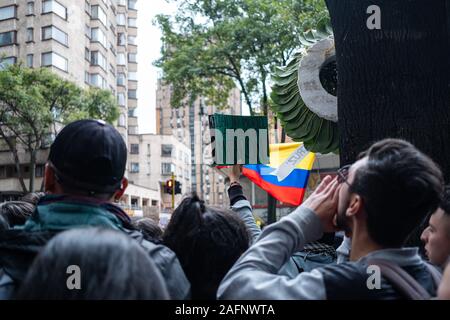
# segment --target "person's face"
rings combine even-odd
[[[366,164],[367,160],[366,158],[362,158],[356,162],[348,169],[347,173],[343,172],[344,173],[340,174],[347,178],[344,179],[340,178],[341,184],[339,192],[338,206],[338,210],[336,218],[336,223],[338,228],[345,231],[345,232],[348,237],[351,233],[351,219],[347,215],[347,211],[350,204],[351,196],[350,187],[353,182],[355,178],[355,174],[357,170]]]
[[[431,215],[428,227],[424,230],[421,236],[421,240],[425,243],[425,250],[430,262],[438,266],[442,266],[447,260],[450,254],[450,218],[440,207],[435,213]]]

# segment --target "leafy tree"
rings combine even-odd
[[[319,0],[289,0],[283,1],[265,0],[171,0],[179,3],[179,10],[173,18],[163,15],[157,16],[156,23],[161,29],[163,34],[162,39],[164,44],[161,50],[161,58],[154,63],[164,71],[163,80],[173,86],[172,107],[179,107],[186,98],[195,99],[200,96],[206,97],[211,105],[226,107],[228,97],[231,89],[236,86],[240,89],[251,114],[260,113],[267,114],[269,95],[268,89],[270,73],[274,66],[285,65],[296,48],[301,46],[297,36],[304,28],[308,28],[327,14],[325,4]]]
[[[95,89],[83,90],[70,81],[64,80],[46,68],[36,69],[30,69],[18,64],[9,66],[0,71],[0,137],[6,144],[12,156],[21,186],[24,192],[33,192],[37,152],[42,149],[49,137],[57,132],[58,128],[72,121],[85,118],[99,118],[111,123],[117,119],[119,114],[118,108],[114,98],[109,91]],[[27,189],[21,167],[20,150],[25,150],[27,155],[26,161],[29,165],[30,182]]]

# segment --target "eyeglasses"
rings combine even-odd
[[[350,170],[351,165],[347,165],[337,170],[337,180],[339,184],[345,183],[349,186],[351,186],[347,181],[349,173],[349,168]]]

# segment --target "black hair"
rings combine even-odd
[[[156,243],[161,243],[162,239],[163,231],[159,226],[153,219],[149,218],[144,218],[140,217],[138,218],[132,218],[132,224],[136,230],[138,230],[143,234],[144,238],[145,239],[151,242]]]
[[[431,159],[408,142],[397,139],[385,139],[372,145],[361,157],[367,157],[367,163],[357,170],[350,191],[360,195],[363,199],[364,208],[367,215],[367,226],[370,237],[378,244],[384,247],[399,247],[404,244],[408,236],[430,213],[435,211],[438,207],[443,189],[443,177],[440,169]]]
[[[450,217],[450,185],[446,185],[445,189],[443,193],[442,198],[440,205],[440,208],[445,212],[443,213]]]
[[[199,198],[195,194],[184,199],[174,212],[163,236],[163,243],[174,251],[178,257],[186,275],[191,284],[191,299],[215,299],[217,290],[220,283],[225,275],[241,255],[248,249],[250,238],[246,226],[234,212],[230,210],[207,206]]]
[[[8,202],[0,203],[0,213],[7,221],[11,227],[25,224],[25,223],[35,210],[35,205],[28,202],[22,201],[12,201]]]
[[[164,281],[160,272],[153,261],[139,243],[121,232],[110,229],[88,228],[68,230],[59,234],[50,240],[34,261],[26,277],[15,298],[20,299],[96,300],[137,299],[168,299],[169,295]],[[69,289],[68,284],[77,284],[68,278],[76,273],[68,269],[72,265],[78,267],[80,272],[80,289]]]

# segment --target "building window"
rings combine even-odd
[[[117,85],[124,86],[125,86],[126,77],[124,73],[118,73],[117,80]]]
[[[129,109],[128,112],[128,116],[131,117],[136,117],[136,109]]]
[[[107,47],[107,39],[105,34],[104,31],[99,28],[92,28],[91,31],[91,42],[98,42],[102,44],[106,49]]]
[[[34,55],[32,54],[28,54],[27,57],[27,67],[32,68],[33,68],[33,67],[34,63],[33,65]]]
[[[107,26],[107,16],[104,10],[98,5],[95,5],[91,6],[91,19],[97,19],[101,21],[106,28]]]
[[[139,163],[131,163],[130,170],[131,173],[139,173]]]
[[[11,45],[16,43],[16,31],[10,31],[8,32],[0,33],[0,47],[2,46],[6,46]]]
[[[135,18],[128,18],[128,26],[131,27],[137,27],[137,19]]]
[[[128,9],[135,10],[137,10],[137,0],[128,0]]]
[[[129,53],[128,56],[128,62],[137,63],[137,53]]]
[[[106,58],[103,54],[98,51],[91,51],[91,57],[90,62],[91,60],[91,65],[98,66],[102,67],[106,72],[107,70],[107,62]]]
[[[125,98],[125,94],[123,93],[118,93],[117,97],[118,99],[118,103],[120,106],[124,106],[126,105]]]
[[[172,155],[172,151],[173,147],[172,145],[164,144],[162,145],[161,146],[161,156],[164,157],[171,157]]]
[[[117,0],[117,5],[122,6],[126,6],[127,5],[126,0]]]
[[[34,40],[34,28],[27,28],[27,32],[26,35],[27,39],[26,42],[33,42]]]
[[[128,90],[128,99],[137,99],[137,90]]]
[[[105,78],[104,78],[99,74],[90,74],[89,77],[89,81],[88,83],[93,86],[94,86],[104,89],[108,88],[107,87],[107,82]]]
[[[0,70],[2,70],[8,67],[8,66],[16,63],[17,59],[16,57],[6,57],[4,58],[0,58]]]
[[[126,65],[126,60],[125,53],[118,53],[117,58],[117,65]]]
[[[43,165],[36,165],[35,172],[35,177],[40,178],[44,176],[45,166]]]
[[[45,53],[42,53],[41,60],[41,65],[44,66],[53,66],[57,68],[67,72],[68,70],[68,60],[64,57],[54,52],[49,52]]]
[[[86,59],[89,63],[90,61],[91,56],[90,53],[90,49],[86,47],[85,48],[85,61]]]
[[[16,6],[14,5],[10,6],[0,8],[0,21],[9,19],[16,18]]]
[[[116,21],[118,26],[125,26],[126,24],[126,19],[125,14],[121,13],[116,16]]]
[[[35,10],[34,3],[35,2],[31,2],[31,1],[27,3],[27,15],[34,15]]]
[[[173,164],[169,163],[162,163],[161,166],[161,173],[164,175],[168,175],[175,171],[175,166]]]
[[[131,45],[137,45],[137,37],[135,36],[128,36],[128,44]]]
[[[67,33],[66,33],[54,26],[47,26],[42,28],[42,40],[48,40],[52,39],[66,46],[68,46],[68,37]]]
[[[125,46],[126,44],[126,37],[125,33],[118,33],[118,35],[117,40],[118,38],[117,45],[120,46]]]
[[[67,9],[63,5],[58,2],[54,0],[44,0],[42,3],[42,12],[43,14],[48,13],[54,13],[59,16],[65,20],[67,20]]]
[[[130,147],[130,153],[133,154],[139,154],[139,144],[131,144]]]
[[[128,75],[128,79],[131,81],[135,81],[139,80],[137,78],[137,72],[129,72]]]

